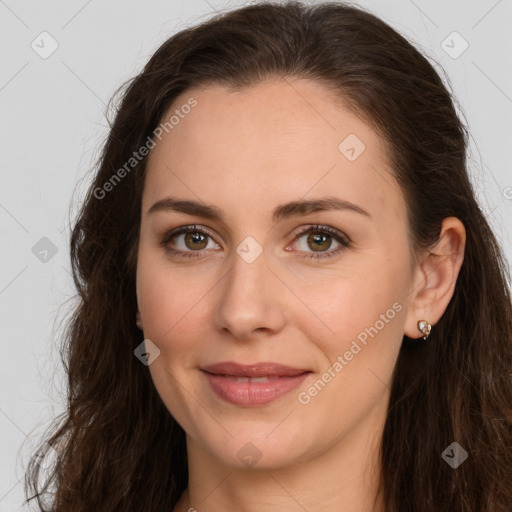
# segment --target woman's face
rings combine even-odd
[[[217,85],[187,91],[178,98],[165,120],[178,110],[150,154],[143,198],[137,273],[137,298],[145,336],[161,351],[149,367],[156,389],[170,412],[186,431],[190,445],[205,456],[229,466],[284,467],[341,449],[363,432],[366,438],[382,433],[393,370],[401,344],[415,280],[407,231],[406,206],[401,192],[391,174],[382,140],[368,125],[335,103],[331,92],[308,80],[268,81],[236,93]]]

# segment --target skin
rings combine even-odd
[[[404,334],[414,339],[423,337],[416,324],[423,317],[435,326],[450,300],[463,257],[465,230],[456,218],[445,219],[438,245],[414,256],[408,236],[405,200],[389,169],[385,144],[371,127],[344,108],[325,87],[309,80],[273,80],[233,93],[218,84],[186,91],[173,103],[172,111],[193,96],[198,105],[151,150],[143,196],[137,275],[138,316],[146,336],[160,349],[160,355],[148,366],[155,386],[166,407],[186,431],[189,463],[189,486],[174,511],[293,511],[354,512],[383,510],[377,491],[379,473],[379,444],[386,417],[392,374]],[[271,361],[312,371],[299,388],[267,405],[244,407],[227,403],[214,394],[199,367],[222,361],[253,362]],[[346,209],[306,213],[274,222],[271,213],[279,204],[330,196],[345,200],[365,210],[369,216]],[[382,318],[389,320],[306,405],[298,401],[298,393],[307,391],[350,347],[359,334]],[[319,250],[300,230],[319,224],[335,229],[351,239],[350,245],[329,258],[314,260],[306,258]],[[222,222],[170,210],[147,213],[154,203],[169,196],[214,205],[222,211]],[[172,255],[161,243],[168,230],[192,224],[211,232],[202,246],[178,234],[166,247],[196,253],[195,259]],[[365,150],[351,162],[337,147],[351,133],[365,144]],[[264,251],[250,264],[235,250],[250,235]],[[255,446],[260,458],[253,466],[246,466],[236,454],[249,442]],[[327,237],[320,253],[334,252],[341,244],[322,231]],[[394,305],[398,310],[391,320],[386,313]]]

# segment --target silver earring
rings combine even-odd
[[[423,334],[423,339],[426,340],[429,336],[431,332],[432,325],[426,320],[419,320],[417,324],[418,328]]]

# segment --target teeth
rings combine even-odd
[[[268,376],[249,378],[251,377],[238,377],[227,375],[224,376],[228,378],[235,381],[235,382],[246,383],[252,382],[255,383],[261,383],[268,382],[274,380],[275,380],[279,377],[268,377]]]

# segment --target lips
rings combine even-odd
[[[302,374],[310,370],[304,369],[299,369],[271,362],[264,362],[251,365],[243,365],[232,362],[223,362],[201,368],[206,372],[217,375],[222,375],[236,377],[258,378],[263,377],[290,377]]]
[[[253,406],[266,404],[279,398],[296,388],[312,372],[309,370],[292,367],[270,362],[265,362],[248,365],[243,365],[232,362],[223,362],[201,368],[211,388],[217,396],[230,403],[242,406]]]

